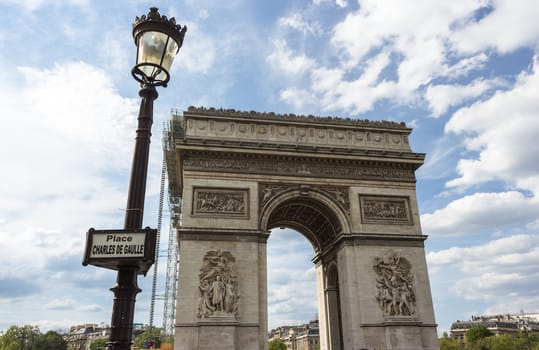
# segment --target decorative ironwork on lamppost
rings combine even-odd
[[[175,57],[182,45],[187,27],[176,24],[175,19],[160,15],[157,8],[152,7],[147,15],[136,18],[133,24],[133,37],[137,47],[136,64],[132,70],[132,75],[141,84],[139,95],[141,99],[136,136],[124,225],[124,230],[96,230],[92,228],[88,231],[83,265],[89,264],[118,271],[115,285],[110,289],[114,294],[110,334],[108,348],[112,350],[127,350],[131,348],[132,330],[136,297],[140,290],[137,284],[137,274],[146,274],[155,259],[155,241],[156,231],[149,228],[142,229],[143,215],[151,133],[151,127],[153,123],[153,102],[158,96],[156,86],[166,86],[170,78],[170,68]]]

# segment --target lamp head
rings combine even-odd
[[[136,17],[133,26],[133,36],[137,49],[136,64],[132,71],[133,77],[142,84],[157,86],[166,86],[170,78],[170,68],[175,57],[182,45],[187,27],[176,24],[175,18],[169,18],[160,15],[157,8],[151,7],[149,13],[140,17]]]

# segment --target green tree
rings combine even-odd
[[[106,350],[107,348],[108,338],[99,338],[95,340],[90,344],[90,350]]]
[[[452,339],[448,336],[447,332],[444,332],[442,338],[439,338],[438,343],[439,341],[439,344],[440,350],[462,350],[463,346],[457,341],[458,340]]]
[[[489,350],[523,350],[517,346],[517,338],[511,335],[504,334],[506,335],[493,336],[484,338],[485,347]]]
[[[151,341],[155,342],[154,343],[154,348],[159,348],[161,343],[160,341],[160,337],[161,329],[155,328],[150,331],[152,332],[146,331],[142,333],[138,336],[135,339],[134,343],[135,347],[144,348],[148,348],[148,343]]]
[[[21,350],[19,349],[27,350],[34,349],[34,346],[41,335],[38,327],[36,326],[25,325],[21,327],[17,326],[11,326],[0,338],[0,350]]]
[[[287,350],[287,346],[286,345],[281,339],[277,338],[272,340],[268,343],[268,350]]]
[[[465,339],[467,343],[474,343],[481,339],[495,335],[489,330],[484,326],[476,326],[469,329],[465,332]]]
[[[48,331],[48,332],[38,337],[34,346],[31,350],[48,350],[52,349],[57,350],[67,350],[67,344],[61,335],[54,331]]]
[[[520,332],[516,340],[516,345],[518,349],[527,350],[539,350],[539,333]]]

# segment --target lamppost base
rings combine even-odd
[[[108,344],[109,350],[130,350],[132,342],[132,329],[136,296],[141,290],[137,284],[137,276],[138,268],[133,266],[119,267],[115,286],[109,289],[114,293],[113,313],[112,314],[110,342]]]

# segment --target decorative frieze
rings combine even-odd
[[[195,187],[193,195],[192,216],[215,216],[238,217],[247,218],[249,208],[248,201],[249,189],[232,189]]]
[[[385,224],[412,224],[408,197],[379,196],[359,195],[359,197],[362,223]]]
[[[225,317],[230,316],[237,317],[239,302],[237,276],[234,269],[235,259],[230,252],[217,250],[218,251],[208,251],[204,257],[199,276],[199,297],[197,318]]]
[[[279,142],[305,144],[356,147],[376,149],[388,149],[404,151],[410,151],[408,136],[411,130],[402,123],[398,123],[387,121],[371,121],[363,119],[356,119],[332,117],[321,118],[312,116],[278,115],[271,113],[244,112],[190,107],[188,111],[183,113],[186,124],[185,134],[190,137],[255,140],[265,142]]]
[[[199,171],[267,174],[284,176],[288,175],[292,176],[355,179],[369,179],[410,182],[415,182],[414,165],[375,162],[351,161],[312,160],[308,158],[297,158],[293,157],[287,158],[280,157],[270,158],[263,158],[243,157],[238,154],[233,155],[221,154],[220,156],[197,154],[183,159],[183,170]]]
[[[416,301],[414,283],[414,277],[411,271],[411,265],[408,260],[391,251],[380,258],[375,258],[373,268],[376,274],[376,299],[385,317],[398,316],[396,317],[406,316],[410,317],[416,315]]]

